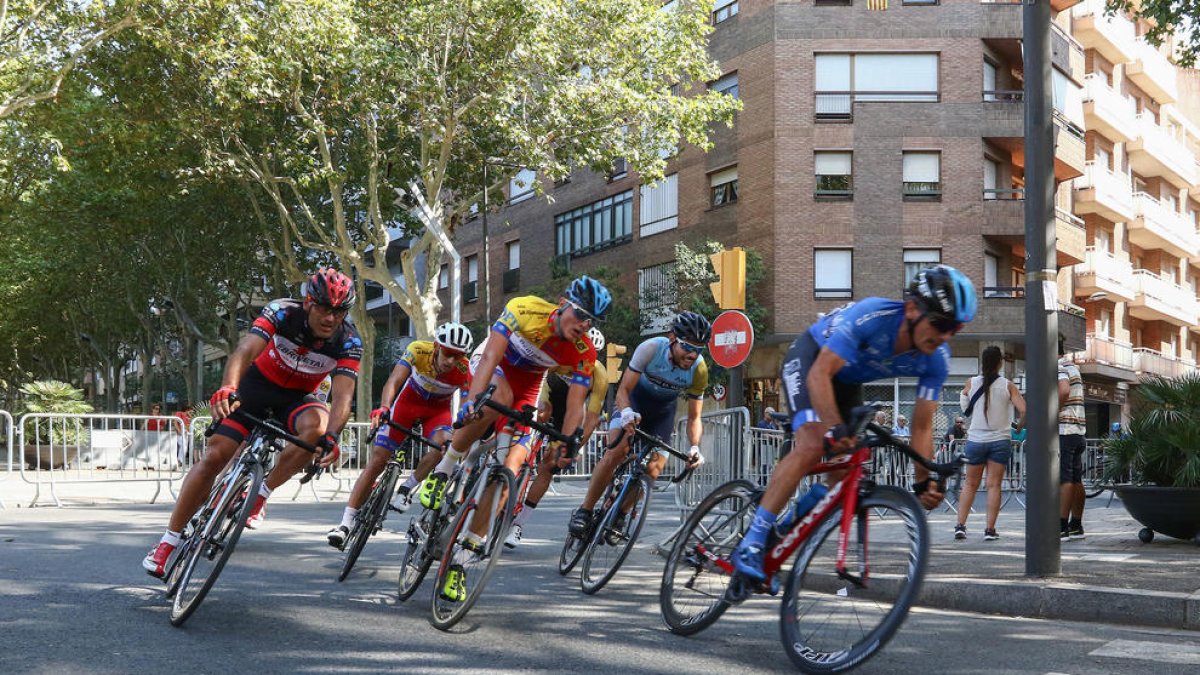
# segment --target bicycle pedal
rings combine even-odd
[[[724,595],[724,600],[733,605],[740,604],[754,594],[754,587],[751,581],[746,579],[741,575],[735,573],[731,578]]]

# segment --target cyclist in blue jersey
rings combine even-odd
[[[708,383],[708,368],[701,355],[711,334],[711,323],[698,313],[686,311],[674,317],[668,336],[652,338],[637,346],[619,383],[614,399],[614,410],[620,410],[610,423],[609,443],[613,442],[624,427],[636,427],[670,444],[673,433],[678,399],[683,394],[688,400],[689,467],[694,468],[704,462],[699,446],[702,435],[701,417],[704,393]],[[579,538],[590,528],[594,506],[628,452],[631,433],[626,433],[619,445],[606,452],[594,469],[585,499],[569,520],[569,531]],[[647,464],[647,473],[654,481],[665,465],[668,454],[659,450]]]
[[[732,557],[737,572],[756,581],[766,579],[762,569],[764,547],[776,520],[804,476],[822,459],[824,452],[854,451],[857,442],[845,425],[851,409],[862,403],[861,384],[893,376],[918,378],[917,400],[912,422],[912,447],[928,458],[934,457],[933,420],[951,356],[947,341],[975,316],[977,301],[971,280],[952,266],[940,265],[920,271],[907,288],[904,302],[874,297],[845,305],[824,316],[793,342],[783,362],[782,378],[794,434],[794,448],[775,467],[751,525]],[[936,507],[944,497],[925,469],[917,466],[913,490],[927,510]]]

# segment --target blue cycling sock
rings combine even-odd
[[[761,506],[759,506],[756,511],[752,524],[743,539],[743,545],[755,545],[759,547],[764,547],[769,534],[773,528],[778,516]]]

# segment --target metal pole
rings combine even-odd
[[[492,316],[490,286],[490,251],[488,221],[488,177],[487,173],[488,165],[485,161],[483,172],[484,179],[483,190],[482,229],[483,271],[484,317],[485,321],[490,320]]]
[[[1057,575],[1061,572],[1059,525],[1056,340],[1058,331],[1057,302],[1056,237],[1054,223],[1054,132],[1051,102],[1048,94],[1051,90],[1050,0],[1027,0],[1023,8],[1024,65],[1025,198],[1026,298],[1025,309],[1028,406],[1026,544],[1026,575],[1041,577]]]

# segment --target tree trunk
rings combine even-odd
[[[373,374],[375,343],[377,329],[365,306],[365,302],[360,302],[355,304],[353,311],[355,326],[363,343],[363,352],[356,390],[356,420],[366,422],[373,407]]]

